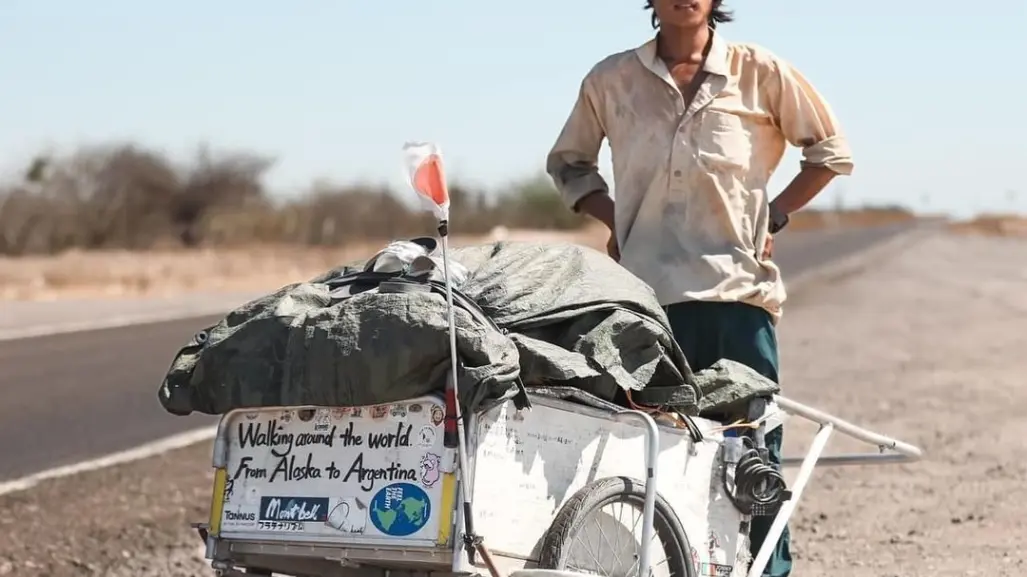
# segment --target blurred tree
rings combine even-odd
[[[582,226],[586,221],[586,217],[567,208],[549,177],[543,173],[531,178],[516,182],[501,195],[496,211],[499,216],[500,224],[511,228],[515,227],[557,229],[569,229]]]
[[[202,145],[190,162],[176,163],[160,151],[123,141],[84,147],[65,155],[42,153],[34,156],[19,182],[0,188],[0,254],[55,252],[75,247],[87,249],[117,248],[143,250],[171,242],[186,247],[216,244],[243,245],[254,242],[338,245],[365,240],[385,240],[436,233],[432,216],[383,185],[316,182],[303,194],[281,199],[268,194],[264,182],[273,160],[246,151],[214,152]],[[499,224],[511,228],[570,228],[582,225],[587,219],[566,209],[547,176],[540,175],[513,183],[498,195],[460,182],[450,183],[452,227],[456,235],[487,233]]]

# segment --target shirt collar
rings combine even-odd
[[[729,76],[728,51],[728,44],[713,28],[710,28],[711,42],[710,50],[703,65],[703,70],[709,73],[725,77]],[[657,37],[655,36],[649,41],[635,49],[635,53],[643,64],[650,70],[662,77],[667,69],[665,63],[657,56]]]

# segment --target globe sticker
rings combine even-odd
[[[424,527],[430,517],[431,511],[431,505],[430,500],[426,492],[418,486],[408,483],[394,483],[384,487],[377,492],[370,502],[370,518],[375,528],[382,533],[389,536],[402,537],[412,535]]]

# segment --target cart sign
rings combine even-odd
[[[405,543],[431,545],[439,538],[443,485],[443,437],[441,426],[442,403],[431,396],[404,403],[361,408],[265,409],[234,413],[226,417],[228,429],[227,483],[221,521],[221,535],[288,541],[344,539],[348,543],[378,544],[401,540]]]

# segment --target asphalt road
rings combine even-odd
[[[217,321],[219,317],[209,316],[182,320],[0,342],[0,481],[9,480],[50,468],[90,459],[216,422],[216,418],[206,416],[174,417],[164,412],[157,399],[157,389],[174,354],[197,329]],[[863,250],[912,228],[910,224],[835,232],[784,232],[775,240],[775,257],[786,278],[814,269],[837,259]]]

